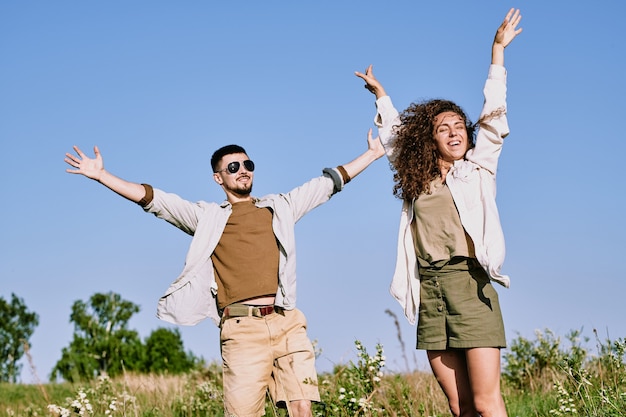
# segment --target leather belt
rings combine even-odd
[[[234,317],[241,317],[248,316],[259,317],[263,317],[272,313],[277,312],[280,308],[272,305],[262,306],[257,306],[247,305],[239,303],[235,303],[225,307],[222,313],[222,320]]]

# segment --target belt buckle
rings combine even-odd
[[[272,313],[274,311],[273,306],[269,305],[267,306],[262,306],[252,307],[252,315],[256,317],[263,317],[267,315]]]

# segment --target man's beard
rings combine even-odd
[[[250,194],[251,194],[252,189],[252,185],[250,182],[249,186],[245,186],[242,188],[235,188],[231,190],[234,193],[240,196],[244,197],[249,195]]]

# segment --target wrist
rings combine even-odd
[[[106,177],[108,174],[108,173],[103,167],[97,174],[92,177],[92,179],[104,185],[106,181]]]
[[[504,52],[505,46],[502,44],[495,42],[494,43],[492,47],[492,64],[501,65],[505,64],[504,63]]]
[[[371,148],[367,150],[365,154],[367,166],[368,165],[372,163],[383,156],[385,153],[384,148],[378,149],[373,149]]]

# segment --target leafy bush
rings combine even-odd
[[[556,416],[599,416],[612,417],[623,416],[626,409],[626,372],[624,360],[626,345],[624,339],[601,341],[595,331],[598,356],[591,356],[581,343],[581,331],[572,331],[567,335],[570,345],[568,349],[563,348],[560,339],[549,330],[542,332],[536,332],[537,339],[532,341],[519,337],[513,341],[509,352],[504,354],[505,365],[503,372],[503,380],[519,391],[546,398],[550,405],[549,414]]]
[[[503,371],[503,379],[517,388],[523,390],[540,390],[552,387],[553,379],[558,379],[564,364],[569,363],[573,365],[582,363],[588,353],[580,344],[580,331],[572,331],[566,336],[570,343],[569,349],[563,348],[560,338],[555,336],[551,330],[547,329],[542,332],[535,331],[536,340],[532,341],[519,336],[510,343],[510,349],[502,355],[505,365]]]

